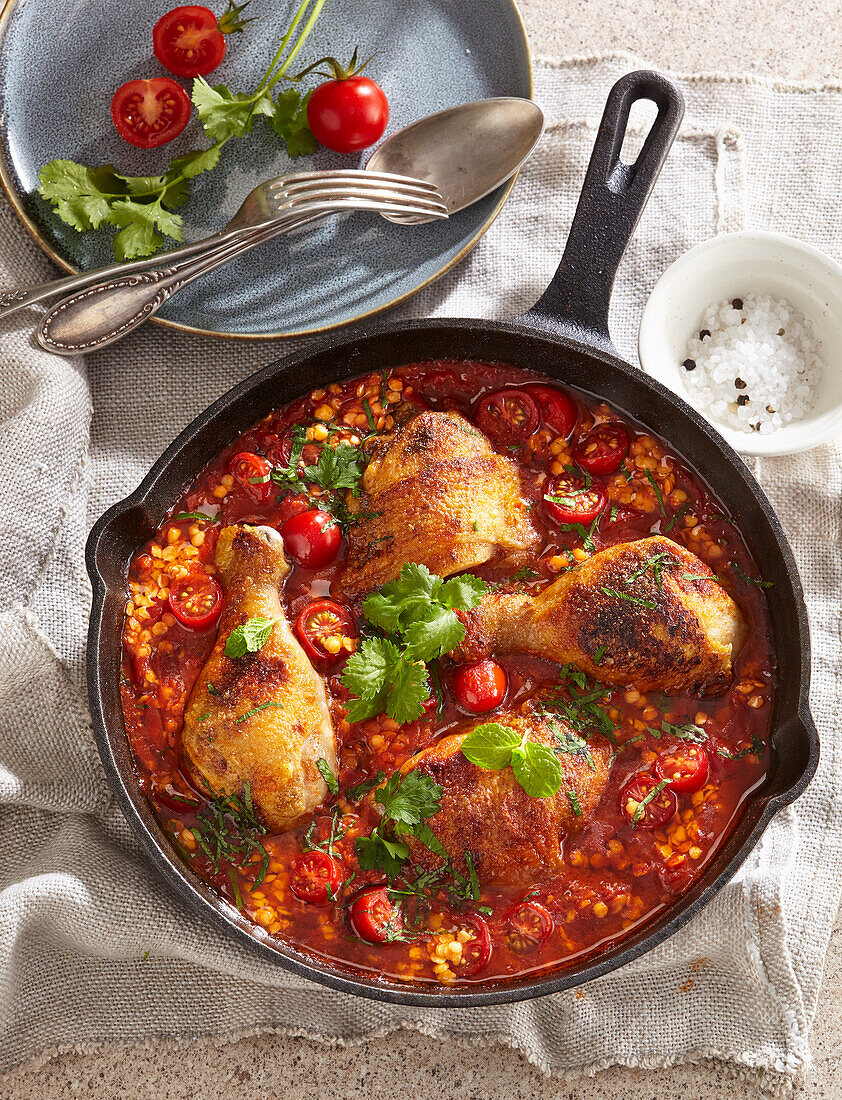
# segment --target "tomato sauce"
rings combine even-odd
[[[378,813],[370,798],[348,798],[348,790],[383,771],[387,774],[467,719],[451,690],[457,667],[447,656],[436,663],[443,701],[403,727],[383,715],[356,723],[346,721],[348,693],[340,679],[348,647],[317,662],[330,697],[339,754],[339,796],[283,835],[267,834],[242,802],[219,806],[188,779],[181,759],[180,738],[186,702],[216,637],[213,628],[189,629],[174,612],[170,593],[200,575],[216,578],[213,551],[221,526],[242,521],[280,527],[296,507],[287,487],[235,478],[234,456],[258,455],[271,467],[288,463],[292,426],[308,429],[304,460],[313,462],[331,433],[365,450],[367,435],[390,428],[407,405],[458,411],[475,422],[483,396],[504,389],[523,392],[544,379],[501,364],[440,361],[413,364],[328,387],[278,410],[232,442],[188,487],[154,538],[136,552],[129,567],[122,684],[124,715],[140,784],[176,849],[194,872],[270,936],[354,972],[446,986],[550,970],[599,952],[665,908],[692,883],[725,840],[747,796],[764,778],[768,762],[768,731],[775,675],[763,586],[737,527],[702,478],[669,444],[599,399],[569,389],[538,393],[539,423],[515,407],[513,415],[530,429],[523,439],[501,432],[497,448],[518,462],[541,544],[532,566],[512,574],[493,561],[471,572],[514,590],[537,590],[599,549],[662,532],[706,561],[739,605],[750,628],[729,689],[718,698],[673,697],[605,686],[597,704],[609,720],[615,753],[607,788],[594,815],[563,841],[565,874],[516,893],[480,887],[479,894],[444,877],[431,882],[424,898],[396,883],[390,896],[398,917],[381,943],[362,940],[358,923],[377,915],[378,898],[356,905],[362,887],[387,885],[381,872],[360,870],[354,842],[378,825]],[[564,479],[592,429],[607,421],[623,426],[629,447],[622,464],[609,473],[613,427],[599,443],[592,485],[609,500],[597,519],[579,528],[562,524],[544,499],[550,477]],[[653,827],[631,823],[624,805],[627,784],[642,773],[651,786],[689,743],[697,747],[686,764],[696,777],[676,784],[672,816]],[[508,678],[507,709],[540,692],[567,693],[572,671],[533,657],[497,656]],[[344,539],[337,560],[320,569],[293,568],[281,597],[291,624],[311,602],[327,598],[344,562]],[[487,427],[513,411],[509,401],[484,412]],[[301,862],[307,852],[327,852],[334,862],[326,871],[321,857]],[[362,620],[358,604],[348,609],[358,625]],[[213,821],[226,839],[214,843]],[[707,775],[699,769],[698,756],[707,757]],[[655,799],[641,812],[654,813],[660,803]],[[691,742],[675,734],[695,728]]]

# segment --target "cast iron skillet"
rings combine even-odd
[[[581,984],[642,955],[687,923],[738,870],[776,811],[803,792],[817,768],[819,741],[808,707],[810,652],[807,618],[794,558],[768,501],[741,459],[690,406],[617,356],[607,329],[608,304],[615,273],[679,126],[684,107],[679,91],[659,73],[642,71],[623,76],[610,93],[562,262],[549,288],[533,308],[514,321],[492,322],[466,319],[373,325],[367,334],[321,344],[315,353],[287,357],[265,368],[216,401],[177,437],[133,494],[109,510],[94,526],[86,547],[94,594],[88,649],[88,682],[94,729],[107,776],[122,809],[146,851],[176,893],[233,937],[289,970],[339,990],[390,1002],[426,1006],[477,1006],[533,998]],[[221,449],[268,412],[318,387],[362,373],[424,359],[448,357],[498,361],[533,370],[603,397],[679,447],[736,517],[763,577],[775,582],[768,591],[779,675],[772,719],[773,758],[766,781],[748,797],[733,833],[699,879],[662,914],[603,953],[551,974],[467,985],[449,990],[353,976],[337,966],[272,940],[209,890],[177,856],[137,786],[121,711],[119,676],[127,564],[135,549],[151,537],[182,490]],[[659,112],[637,161],[631,167],[618,160],[631,106],[638,99],[654,100]]]

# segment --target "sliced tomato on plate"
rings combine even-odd
[[[504,446],[512,446],[521,443],[531,435],[538,426],[539,418],[538,406],[531,396],[523,389],[515,388],[505,388],[485,396],[478,405],[476,416],[476,425],[495,442]]]
[[[251,499],[259,503],[268,503],[276,496],[276,488],[271,479],[272,466],[266,458],[251,452],[239,452],[230,459],[228,465],[229,471],[235,479],[245,490]]]
[[[548,513],[557,523],[590,523],[605,509],[608,503],[607,491],[602,483],[579,477],[572,474],[563,474],[550,483],[549,491],[543,495]]]
[[[155,55],[164,67],[177,76],[194,77],[210,73],[222,62],[226,52],[226,35],[241,30],[251,20],[239,18],[246,4],[238,5],[229,0],[228,8],[219,19],[209,8],[197,5],[179,6],[165,13],[153,27],[153,48]]]
[[[223,598],[223,591],[219,583],[207,574],[197,573],[180,579],[174,583],[170,589],[167,600],[171,612],[182,625],[190,629],[198,631],[207,629],[215,624],[222,610]]]
[[[681,793],[693,793],[701,789],[707,780],[709,772],[709,759],[707,751],[700,744],[690,743],[679,745],[659,755],[654,767],[655,774],[661,779],[666,781],[672,790]]]
[[[510,949],[517,954],[534,954],[544,947],[554,929],[554,920],[546,908],[537,901],[530,899],[516,904],[505,916],[504,925],[506,941]]]
[[[350,908],[349,919],[351,927],[357,936],[369,943],[378,944],[387,942],[400,933],[403,927],[403,921],[401,913],[390,900],[384,887],[372,887],[364,890],[357,896]]]
[[[168,76],[146,80],[132,80],[120,86],[114,94],[111,104],[111,114],[114,125],[122,137],[131,144],[140,148],[154,148],[167,143],[179,135],[187,124],[191,111],[191,102],[185,90]]]
[[[357,648],[358,631],[353,617],[348,609],[330,599],[321,599],[308,604],[298,616],[295,629],[304,650],[312,660],[332,660],[352,654]]]
[[[574,451],[574,459],[583,470],[596,475],[607,475],[617,470],[628,452],[629,441],[625,430],[620,424],[613,422],[605,422],[593,428],[580,439]]]
[[[654,829],[662,827],[674,816],[678,805],[676,796],[665,781],[650,773],[641,773],[636,775],[625,785],[620,794],[620,808],[632,826],[637,829]]]
[[[570,434],[575,426],[578,415],[575,402],[567,393],[554,387],[540,383],[528,384],[527,391],[530,397],[538,404],[543,425],[558,434],[557,435],[566,439]]]
[[[340,864],[326,852],[321,850],[313,850],[296,857],[291,866],[290,888],[295,897],[310,904],[323,905],[335,899],[336,893],[343,879],[343,873]]]

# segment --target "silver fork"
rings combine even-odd
[[[158,256],[104,266],[93,270],[67,276],[47,283],[0,292],[0,318],[59,294],[67,294],[112,278],[118,278],[146,270],[164,260],[169,264],[206,252],[233,239],[243,238],[279,216],[287,199],[302,198],[313,190],[345,188],[356,194],[361,186],[367,195],[373,190],[418,199],[440,201],[441,197],[433,184],[405,176],[348,169],[344,170],[303,173],[272,179],[258,186],[248,195],[235,215],[223,229],[209,237],[180,247]]]

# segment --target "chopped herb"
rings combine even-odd
[[[321,850],[334,857],[334,846],[337,840],[343,837],[348,830],[342,822],[342,812],[339,806],[333,806],[329,834],[326,840],[316,842],[313,838],[317,823],[316,818],[312,821],[302,840],[302,851]]]
[[[645,475],[651,486],[656,496],[661,514],[666,517],[666,511],[662,493],[651,471],[647,469]]]
[[[561,666],[560,673],[562,687],[566,694],[554,693],[543,699],[538,709],[541,713],[560,714],[575,732],[586,735],[592,732],[598,732],[616,745],[615,731],[617,727],[600,704],[614,689],[595,681],[588,689],[588,679],[584,672],[573,665]]]
[[[536,570],[528,566],[523,566],[511,575],[511,579],[517,581],[524,581],[536,579],[538,578],[539,574]]]
[[[368,400],[366,397],[363,402],[364,409],[370,432],[374,432],[376,429],[376,422]]]
[[[565,464],[564,469],[573,476],[584,481],[584,491],[590,490],[592,483],[592,478],[591,473],[574,464]]]
[[[590,553],[595,553],[595,545],[593,542],[593,534],[599,521],[600,517],[599,515],[594,518],[589,528],[585,528],[583,524],[579,523],[565,523],[557,525],[561,531],[572,531],[579,535],[582,540],[584,549]]]
[[[610,513],[610,522],[616,521],[618,514],[618,509],[617,505],[612,505]]]
[[[728,563],[732,570],[739,579],[745,582],[761,588],[769,588],[774,586],[775,582],[752,578],[744,572],[736,560]]]
[[[761,755],[763,751],[763,743],[759,736],[754,735],[751,744],[736,753],[724,748],[717,748],[717,754],[722,758],[734,761],[742,760],[749,755]]]
[[[662,529],[663,533],[669,533],[680,519],[690,510],[690,502],[684,502],[680,506],[668,522]]]
[[[144,953],[141,959],[141,961],[145,961],[149,958],[150,954],[150,950],[148,948]]]
[[[485,905],[477,905],[476,910],[480,913],[484,915],[492,915],[493,911],[492,907]]]
[[[645,808],[665,789],[668,784],[669,780],[661,780],[650,790],[638,804],[634,812],[631,823],[633,830],[637,825],[644,815]]]
[[[203,722],[209,717],[211,712],[205,712],[205,713],[199,716],[197,720],[199,722]]]
[[[582,810],[577,793],[572,787],[565,792],[570,802],[573,811],[574,817],[579,818],[582,814]]]
[[[358,802],[372,789],[385,781],[385,772],[381,769],[376,776],[363,781],[350,789],[346,792],[346,796],[350,802]]]
[[[234,719],[234,723],[241,723],[258,713],[271,708],[283,709],[283,704],[271,700],[256,706],[240,715]]]
[[[606,650],[606,646],[603,644],[598,647],[593,656],[593,663],[597,666],[599,666],[605,654]]]
[[[219,874],[223,860],[242,869],[249,865],[253,854],[258,851],[261,856],[260,868],[251,889],[255,890],[262,882],[268,869],[270,856],[259,838],[268,831],[257,817],[252,800],[250,783],[244,780],[242,793],[214,795],[209,785],[205,783],[211,796],[208,803],[197,816],[196,823],[190,829],[198,848],[210,861],[215,873]],[[192,856],[197,853],[187,853]]]
[[[245,908],[239,884],[239,880],[236,872],[232,867],[228,867],[228,876],[232,889],[236,906],[240,911],[244,911]]]
[[[694,573],[687,571],[683,571],[682,574],[683,579],[688,580],[700,581],[711,580],[711,579],[716,580],[716,576],[710,577]]]
[[[699,726],[693,723],[676,724],[663,720],[659,730],[651,726],[646,727],[648,732],[657,739],[661,738],[662,734],[682,740],[687,740],[699,743],[704,742],[707,738],[705,731]]]
[[[219,522],[218,518],[202,512],[197,512],[178,513],[171,517],[172,521],[195,520],[203,521],[211,523]]]
[[[478,532],[478,521],[474,520],[472,524],[472,528],[474,532]]]
[[[599,586],[599,590],[609,597],[633,603],[637,605],[651,609],[656,609],[657,605],[654,601],[649,600],[631,595],[606,586]]]
[[[624,459],[620,465],[620,469],[627,483],[632,481],[632,475],[627,467]]]
[[[248,653],[259,651],[268,640],[273,627],[279,618],[252,617],[242,624],[234,628],[226,641],[224,652],[227,657],[235,659],[243,657]]]
[[[470,852],[466,850],[464,854],[466,864],[468,868],[470,888],[470,894],[473,901],[478,901],[480,896],[480,888],[477,874],[473,860]]]
[[[330,793],[335,796],[339,794],[339,784],[329,763],[323,758],[319,758],[316,762],[316,766],[325,782]]]
[[[663,589],[662,573],[666,562],[670,559],[671,555],[667,552],[660,552],[650,557],[637,569],[629,575],[628,580],[629,583],[641,576],[651,568],[655,581],[659,589]]]
[[[209,681],[208,681],[206,686],[209,694],[213,696],[217,696],[222,695],[218,688]]]

